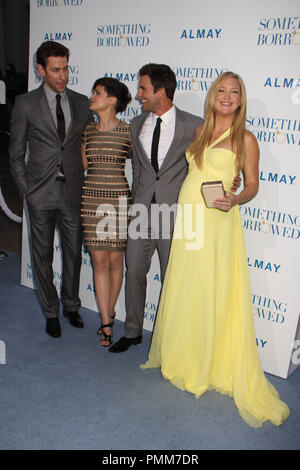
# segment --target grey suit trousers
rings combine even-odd
[[[134,338],[143,334],[142,333],[147,283],[147,274],[151,265],[151,259],[155,249],[157,249],[160,265],[161,284],[162,284],[167,266],[171,242],[171,238],[167,239],[157,238],[159,239],[149,239],[143,239],[139,238],[135,240],[129,238],[126,253],[126,264],[127,270],[126,274],[125,295],[126,308],[125,335],[128,338]]]
[[[43,311],[46,318],[57,318],[59,314],[59,300],[56,288],[53,282],[53,270],[52,266],[53,258],[53,246],[55,227],[58,226],[62,251],[62,264],[61,297],[64,308],[68,311],[78,311],[80,307],[80,300],[78,295],[81,264],[81,249],[82,235],[80,215],[80,208],[72,205],[66,198],[66,190],[64,182],[55,181],[47,202],[38,207],[28,204],[29,218],[30,222],[34,276],[38,297]]]

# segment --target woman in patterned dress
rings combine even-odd
[[[94,83],[90,104],[90,110],[98,115],[98,122],[89,123],[84,129],[82,143],[83,168],[88,169],[86,178],[83,186],[81,212],[84,237],[85,244],[92,257],[94,282],[97,302],[100,310],[101,325],[97,333],[101,336],[100,342],[102,346],[107,347],[112,343],[112,328],[115,315],[114,309],[122,286],[124,250],[127,244],[128,208],[131,203],[131,196],[129,187],[125,174],[125,163],[131,148],[131,138],[129,124],[121,121],[117,117],[117,113],[124,111],[131,100],[131,96],[127,87],[115,78],[104,77],[99,79]]]

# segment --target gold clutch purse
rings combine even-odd
[[[213,207],[212,203],[215,199],[219,198],[224,197],[225,193],[222,181],[209,181],[211,182],[206,182],[202,183],[201,188],[201,190],[205,203],[208,208]]]

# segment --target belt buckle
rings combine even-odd
[[[57,175],[56,177],[56,181],[66,182],[65,181],[65,176],[63,175]]]

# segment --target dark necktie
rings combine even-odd
[[[61,105],[61,95],[57,93],[56,98],[57,102],[56,106],[57,126],[57,130],[60,138],[63,143],[65,136],[65,120],[63,111]],[[60,172],[62,175],[64,174],[63,163],[61,163],[60,168]]]
[[[153,134],[151,150],[151,163],[155,171],[158,172],[159,169],[158,164],[158,157],[157,159],[158,152],[158,148],[160,133],[160,127],[162,120],[158,117],[157,119],[155,128]]]
[[[61,95],[57,93],[56,98],[57,102],[56,107],[57,123],[57,127],[58,133],[61,139],[61,141],[63,141],[65,137],[65,121],[63,112],[60,101],[61,101]]]

